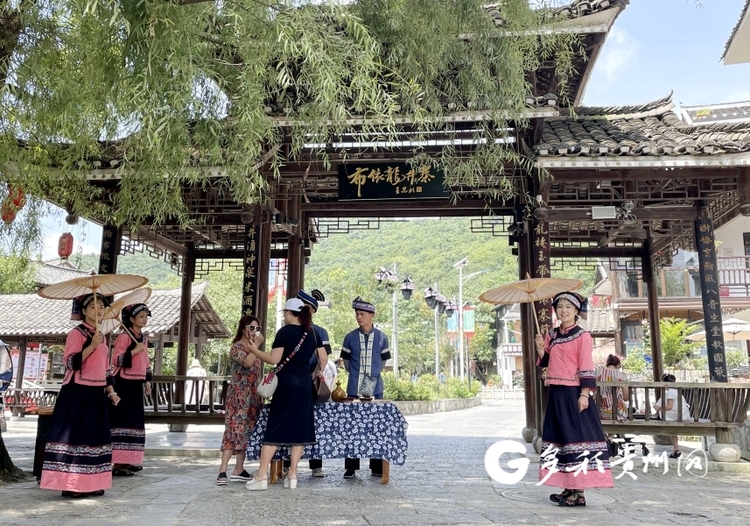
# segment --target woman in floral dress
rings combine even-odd
[[[256,424],[262,404],[262,400],[257,393],[257,386],[262,376],[263,364],[251,350],[257,350],[263,341],[260,319],[254,316],[243,316],[239,322],[237,332],[230,350],[230,360],[232,377],[225,402],[225,430],[222,441],[222,460],[216,485],[225,486],[229,480],[248,481],[253,477],[243,468],[249,438]],[[237,455],[232,476],[227,477],[228,462],[232,455]]]

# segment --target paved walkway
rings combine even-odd
[[[490,400],[476,408],[456,412],[409,416],[409,454],[406,466],[391,466],[391,484],[385,486],[362,470],[355,480],[343,480],[343,461],[325,460],[326,478],[311,478],[304,461],[297,490],[284,490],[280,484],[264,492],[247,492],[241,482],[218,488],[214,484],[218,469],[218,454],[215,449],[221,438],[221,428],[192,428],[186,433],[168,433],[164,426],[153,426],[147,433],[148,456],[145,469],[134,478],[114,478],[114,486],[102,498],[74,501],[61,498],[58,492],[39,490],[33,481],[0,487],[0,525],[117,524],[197,524],[382,525],[583,524],[600,525],[612,521],[647,525],[706,524],[745,524],[750,513],[750,469],[744,464],[731,473],[719,471],[715,463],[702,478],[685,472],[684,457],[680,477],[673,459],[666,474],[660,469],[644,474],[641,459],[635,460],[636,481],[626,474],[616,481],[615,490],[587,490],[588,507],[563,509],[547,501],[551,488],[535,486],[539,458],[528,448],[531,465],[523,481],[511,487],[493,483],[484,470],[484,455],[490,445],[502,439],[519,441],[523,420],[523,401]],[[31,423],[9,423],[11,430],[3,436],[18,467],[31,470],[34,435]],[[162,455],[177,446],[196,448],[197,455],[181,457]],[[653,452],[660,453],[672,448],[650,446]],[[623,471],[617,466],[615,476]]]

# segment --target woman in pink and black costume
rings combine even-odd
[[[122,402],[109,408],[112,442],[113,476],[131,476],[142,469],[145,446],[144,387],[147,395],[151,395],[151,370],[148,352],[148,341],[142,331],[148,322],[148,316],[152,315],[145,303],[139,303],[123,307],[121,317],[125,330],[115,339],[111,361],[115,385]]]
[[[585,506],[584,489],[589,488],[605,488],[614,487],[607,446],[598,411],[591,396],[596,390],[591,334],[576,323],[579,317],[585,319],[588,301],[582,296],[573,292],[563,292],[554,297],[552,304],[561,326],[550,331],[544,338],[538,334],[535,342],[538,355],[537,366],[547,367],[545,383],[549,389],[542,434],[542,456],[540,460],[540,481],[545,485],[563,487],[563,493],[550,495],[550,500],[562,506]]]
[[[108,361],[108,347],[101,332],[95,329],[103,316],[105,301],[100,295],[89,294],[75,299],[71,319],[85,321],[68,333],[64,354],[65,376],[55,406],[48,430],[40,485],[42,489],[61,490],[64,497],[78,498],[104,495],[104,490],[111,487],[112,479],[111,465],[112,459],[112,450],[108,411],[107,406],[119,404],[119,398],[113,387]]]

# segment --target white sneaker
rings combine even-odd
[[[325,477],[325,473],[322,468],[315,468],[313,469],[312,470],[312,476],[315,477]]]

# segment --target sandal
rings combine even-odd
[[[565,499],[560,500],[558,504],[561,506],[565,506],[569,507],[576,506],[586,506],[586,501],[584,496],[582,492],[573,491],[569,497]]]
[[[143,466],[141,465],[128,465],[124,468],[127,469],[129,471],[134,472],[138,472],[143,470]]]
[[[216,480],[216,485],[219,486],[226,486],[228,482],[228,478],[226,472],[220,472]]]
[[[113,476],[118,476],[127,477],[134,476],[134,473],[126,469],[118,468],[119,469],[114,469],[112,473]]]
[[[675,450],[671,455],[670,453],[669,458],[679,458],[681,455],[682,454],[680,450]]]
[[[562,500],[565,499],[573,493],[572,490],[567,489],[563,489],[562,493],[556,494],[551,494],[549,497],[551,502],[558,503]]]

